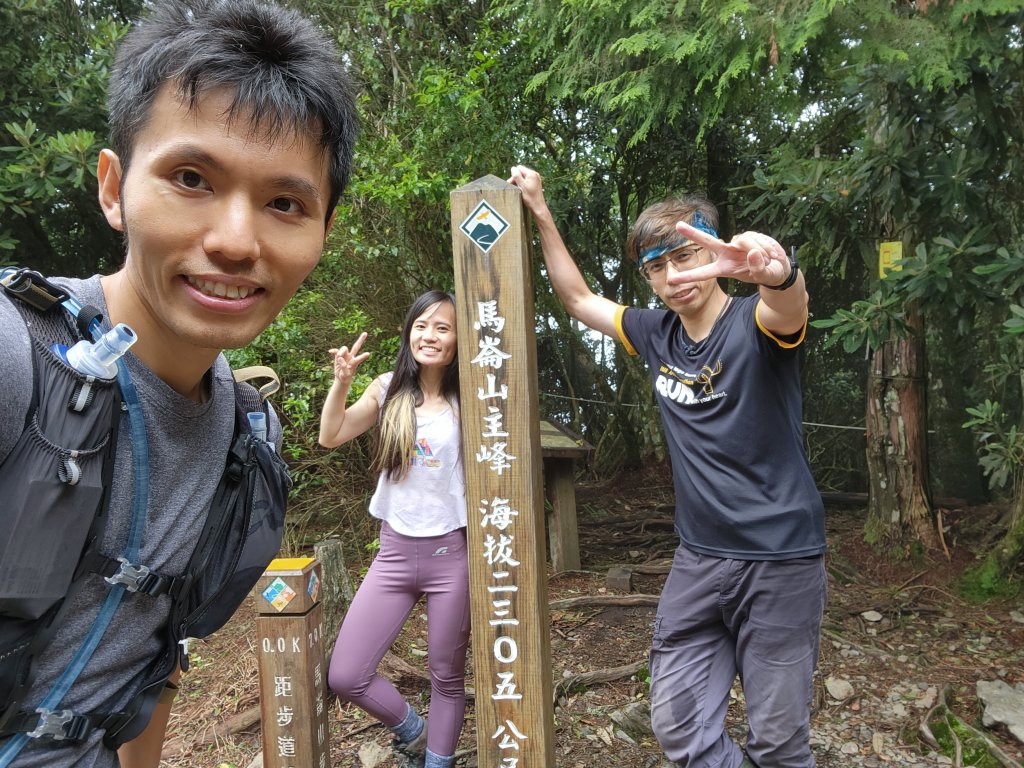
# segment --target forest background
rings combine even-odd
[[[471,180],[523,163],[540,170],[556,220],[592,287],[625,305],[654,305],[653,295],[622,251],[631,222],[644,207],[675,192],[702,191],[719,206],[724,238],[748,228],[764,231],[796,249],[813,298],[805,371],[805,431],[813,472],[821,490],[868,495],[865,536],[882,558],[908,558],[944,545],[936,498],[1005,504],[989,551],[964,586],[978,595],[1007,593],[1019,589],[1024,508],[1024,2],[988,0],[295,0],[336,37],[358,86],[362,123],[353,186],[344,196],[321,264],[276,322],[249,347],[231,354],[233,364],[271,364],[286,383],[276,402],[285,424],[285,451],[296,479],[287,548],[296,553],[338,530],[356,552],[374,538],[364,510],[372,484],[364,441],[328,453],[316,446],[318,413],[330,378],[328,350],[367,330],[373,357],[362,367],[357,392],[393,360],[402,311],[424,288],[453,286],[448,193]],[[103,96],[114,47],[142,6],[135,0],[0,0],[0,263],[28,265],[49,274],[84,275],[118,268],[123,248],[96,204],[94,168],[107,139]],[[584,333],[560,308],[536,259],[537,329],[541,413],[570,427],[597,447],[586,470],[604,478],[665,456],[648,375],[640,362]],[[880,243],[902,243],[901,269],[879,278]]]

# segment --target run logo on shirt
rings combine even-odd
[[[708,402],[725,396],[725,392],[715,392],[714,378],[722,372],[722,361],[718,360],[715,366],[703,365],[699,372],[693,373],[683,371],[666,363],[661,364],[655,383],[655,389],[662,397],[684,405],[689,405]]]

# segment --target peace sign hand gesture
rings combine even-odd
[[[771,237],[757,232],[746,232],[736,235],[727,243],[681,220],[676,225],[676,230],[688,240],[714,253],[716,258],[711,263],[676,273],[670,280],[673,284],[685,284],[720,277],[728,277],[756,285],[773,286],[782,284],[788,277],[791,269],[789,260],[783,247]]]
[[[334,357],[334,377],[336,382],[346,387],[350,385],[359,365],[371,356],[369,352],[362,353],[358,352],[367,338],[367,333],[363,331],[350,348],[346,346],[336,349],[329,349],[329,353]]]

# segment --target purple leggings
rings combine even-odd
[[[428,738],[428,749],[438,755],[454,755],[465,713],[465,664],[470,632],[468,569],[465,528],[441,536],[418,538],[398,534],[385,521],[380,534],[381,547],[344,618],[331,659],[328,680],[331,690],[344,700],[352,702],[391,728],[400,724],[406,716],[409,706],[395,686],[376,672],[378,664],[394,642],[420,596],[425,594],[428,623],[428,663],[431,685]]]

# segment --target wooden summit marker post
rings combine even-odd
[[[520,190],[494,176],[487,176],[451,192],[456,292],[462,437],[468,512],[468,545],[475,674],[478,765],[482,768],[551,768],[555,765],[550,643],[544,543],[544,510],[538,411],[532,270]]]

